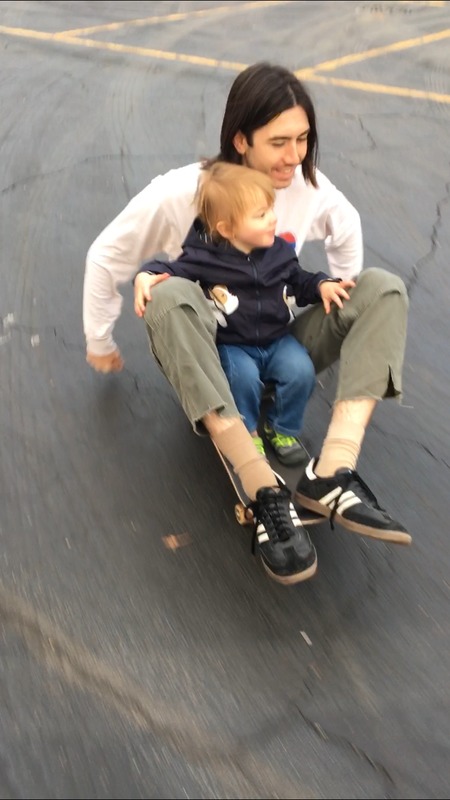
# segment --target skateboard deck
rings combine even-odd
[[[268,407],[273,399],[273,388],[270,384],[265,387],[261,401],[260,416],[258,427],[258,432],[264,441],[266,457],[273,471],[287,486],[292,494],[292,500],[294,504],[299,518],[304,526],[316,525],[326,522],[327,518],[300,505],[295,499],[295,488],[306,466],[305,463],[293,466],[285,466],[278,460],[274,451],[264,435],[264,423]],[[252,502],[245,492],[239,478],[226,458],[216,447],[217,451],[239,500],[235,505],[235,516],[240,525],[253,525],[253,514],[250,506]],[[311,457],[302,439],[302,444],[310,461]]]
[[[319,524],[327,521],[326,518],[314,512],[304,508],[295,501],[294,494],[295,487],[305,467],[305,464],[296,466],[286,466],[281,464],[269,444],[265,441],[265,450],[267,459],[275,474],[280,477],[292,492],[292,498],[299,517],[304,526]],[[235,505],[234,509],[237,522],[241,525],[253,525],[253,514],[250,506],[252,502],[245,492],[237,474],[235,473],[231,464],[215,445],[214,445],[236,493],[238,501]]]

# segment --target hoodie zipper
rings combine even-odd
[[[260,334],[260,330],[259,326],[261,314],[261,305],[260,290],[260,286],[258,278],[258,273],[255,262],[253,260],[250,256],[247,256],[247,259],[250,264],[252,268],[255,284],[256,306],[256,340],[259,344]]]

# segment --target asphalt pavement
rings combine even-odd
[[[450,456],[450,145],[450,4],[445,2],[26,2],[0,2],[0,446],[0,798],[448,798],[450,790],[450,543],[448,532]],[[360,471],[382,503],[415,537],[411,548],[390,547],[326,525],[311,530],[320,560],[316,578],[290,589],[272,583],[251,553],[251,534],[234,521],[232,489],[209,440],[194,436],[174,394],[150,356],[143,323],[133,315],[131,286],[123,286],[124,306],[115,334],[127,364],[119,376],[98,376],[86,365],[81,309],[85,255],[93,239],[153,176],[217,151],[221,118],[228,89],[241,67],[265,58],[302,71],[319,113],[320,167],[357,207],[363,220],[366,266],[381,266],[401,276],[409,289],[410,313],[402,406],[388,400],[377,409],[360,458]],[[307,414],[305,438],[310,451],[317,451],[327,428],[336,380],[335,367],[322,374]],[[301,256],[306,268],[327,268],[322,246],[309,243]]]

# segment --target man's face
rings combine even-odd
[[[235,148],[243,158],[243,163],[247,166],[258,170],[268,175],[271,179],[275,189],[286,188],[291,184],[296,167],[301,164],[306,155],[309,126],[307,115],[303,108],[296,106],[283,112],[264,126],[256,130],[253,134],[253,145],[249,145],[246,138],[242,133],[238,133],[234,139]]]

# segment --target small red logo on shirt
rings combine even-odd
[[[284,239],[287,243],[292,245],[295,249],[296,241],[295,236],[290,232],[285,232],[278,234],[280,238]]]

